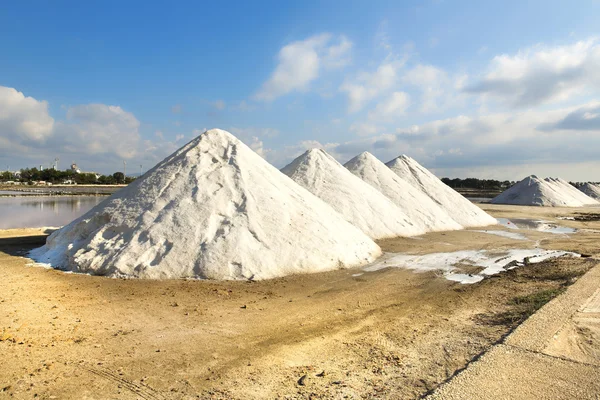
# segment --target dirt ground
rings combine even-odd
[[[574,234],[561,235],[532,231],[519,231],[532,240],[522,241],[475,231],[444,232],[380,242],[383,250],[419,254],[467,249],[543,248],[574,251],[591,257],[556,259],[515,269],[469,286],[449,281],[435,273],[419,273],[396,268],[364,273],[358,268],[258,282],[164,281],[123,280],[66,273],[27,265],[29,260],[22,257],[27,250],[43,244],[45,237],[39,230],[0,230],[0,398],[150,399],[345,398],[418,398],[426,395],[495,344],[534,311],[599,262],[600,221],[554,220],[559,217],[598,213],[600,209],[566,209],[480,205],[495,217],[544,219],[581,230]]]

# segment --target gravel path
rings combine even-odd
[[[600,296],[598,286],[600,279],[600,263],[582,277],[563,294],[549,303],[520,326],[501,344],[496,346],[427,398],[431,399],[596,399],[600,398],[600,314],[599,310]]]

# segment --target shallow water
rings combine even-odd
[[[519,233],[497,230],[476,230],[473,232],[478,232],[485,233],[517,240],[528,240],[527,237]]]
[[[30,197],[22,196],[20,197],[8,197],[0,198],[0,229],[25,228],[30,228],[50,226],[55,227],[65,225],[77,218],[102,201],[106,197],[90,196],[66,196]]]
[[[520,229],[533,230],[550,233],[557,234],[566,234],[575,233],[577,229],[561,226],[551,222],[542,220],[524,219],[515,219],[497,218],[499,224],[511,229]]]

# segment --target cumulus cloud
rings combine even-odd
[[[352,79],[347,79],[340,87],[340,91],[346,93],[348,100],[348,112],[352,113],[359,111],[369,102],[380,95],[385,93],[394,87],[397,81],[398,70],[402,67],[403,62],[399,61],[385,62],[378,67],[374,72],[362,72]]]
[[[383,161],[387,161],[403,153],[412,156],[427,167],[433,169],[441,176],[473,176],[515,179],[533,173],[545,176],[560,171],[559,164],[571,174],[558,174],[565,178],[578,180],[595,179],[589,165],[600,166],[596,151],[600,146],[600,126],[586,125],[584,130],[579,123],[583,118],[593,122],[597,117],[598,103],[589,103],[581,106],[548,111],[532,111],[501,113],[477,116],[464,115],[396,129],[393,133],[381,131],[339,144],[332,144],[327,148],[340,162],[344,162],[363,151],[370,151]],[[565,167],[569,165],[586,165],[586,168]],[[574,116],[578,116],[576,124],[564,122],[575,120]],[[506,171],[504,175],[496,171]]]
[[[341,35],[340,39],[339,44],[335,45],[331,45],[326,51],[323,57],[324,67],[331,69],[335,69],[345,67],[351,63],[351,50],[354,44],[346,37]]]
[[[20,142],[25,142],[29,141],[38,142],[42,142],[48,138],[52,133],[54,124],[54,119],[48,114],[48,105],[46,101],[39,101],[31,97],[27,97],[22,93],[13,88],[0,86],[0,136]]]
[[[420,111],[426,113],[435,111],[443,104],[439,104],[445,101],[444,96],[448,94],[447,92],[450,81],[446,71],[431,65],[418,64],[409,70],[403,75],[402,80],[405,84],[411,85],[417,88],[421,93],[421,100]]]
[[[564,130],[589,131],[600,131],[600,103],[596,102],[579,108],[571,112],[556,122],[540,124],[539,129],[547,131]]]
[[[469,85],[464,89],[469,93],[480,94],[496,99],[514,108],[534,106],[550,102],[566,100],[575,95],[600,88],[600,46],[595,38],[562,46],[538,46],[521,51],[514,55],[503,54],[493,58],[486,73],[476,82]]]
[[[91,104],[66,107],[66,119],[55,121],[48,113],[48,103],[30,97],[26,97],[15,89],[0,87],[0,157],[14,165],[24,166],[30,163],[38,165],[58,156],[64,159],[85,161],[97,165],[115,164],[115,160],[130,159],[141,156],[146,146],[142,141],[139,132],[140,123],[133,114],[124,110],[120,107],[101,104]],[[154,135],[157,142],[164,142],[162,131],[156,131]],[[162,146],[160,154],[166,147]]]
[[[376,105],[375,109],[369,112],[369,118],[375,120],[393,120],[405,113],[410,104],[410,96],[405,92],[393,92],[392,94]]]
[[[57,134],[62,140],[66,149],[75,152],[84,152],[90,154],[113,154],[125,159],[130,159],[136,155],[140,140],[139,129],[140,123],[134,115],[118,106],[112,106],[101,104],[89,104],[71,107],[67,110],[66,121],[57,124]]]
[[[338,43],[332,44],[332,35],[325,33],[316,35],[302,41],[293,42],[283,47],[278,53],[278,64],[271,76],[262,86],[255,98],[262,101],[272,101],[279,97],[294,91],[304,91],[308,90],[310,83],[317,79],[322,68],[339,68],[349,64],[349,54],[352,44],[348,39],[342,36],[338,39]]]
[[[368,123],[353,123],[349,128],[350,132],[352,132],[358,136],[371,136],[376,134],[381,133],[382,128],[374,124]]]

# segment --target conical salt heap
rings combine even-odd
[[[412,158],[405,155],[402,155],[386,163],[386,164],[393,172],[432,199],[458,223],[464,227],[471,227],[492,225],[497,224],[497,220],[478,207],[466,198],[444,183],[427,169],[422,166]]]
[[[382,252],[375,243],[326,204],[288,178],[228,132],[215,129],[202,134],[168,157],[144,175],[65,227],[53,233],[42,248],[34,250],[31,255],[36,261],[49,263],[56,268],[101,275],[148,278],[266,279],[297,273],[318,272],[368,263]]]
[[[561,178],[551,178],[549,177],[544,179],[546,181],[554,184],[561,187],[562,191],[578,201],[582,203],[582,205],[597,205],[598,201],[587,195],[572,185],[567,181]]]
[[[426,195],[398,176],[384,164],[370,153],[364,152],[349,161],[344,165],[348,170],[378,190],[386,196],[404,212],[408,215],[411,221],[426,232],[462,229],[462,226],[452,219],[442,208]]]
[[[571,190],[560,180],[552,178],[550,179],[541,179],[534,175],[525,178],[490,201],[495,204],[507,204],[537,206],[580,207],[590,203],[585,199],[582,200],[579,195],[574,196]]]
[[[589,183],[585,183],[579,187],[580,192],[581,191],[588,196],[594,199],[599,200],[600,200],[600,185],[588,182]]]
[[[360,229],[372,238],[377,239],[401,236],[411,236],[425,233],[424,227],[413,224],[405,213],[388,198],[376,189],[350,172],[331,156],[321,149],[312,149],[307,151],[281,170],[297,183],[330,205],[348,221]]]

